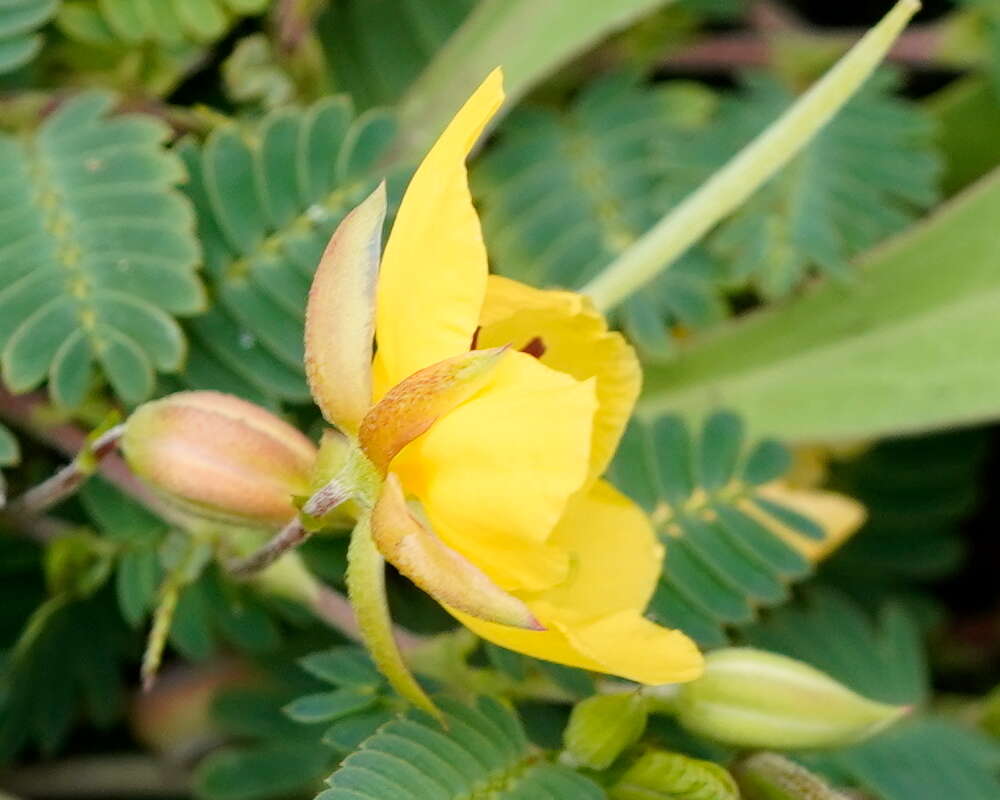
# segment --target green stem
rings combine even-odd
[[[818,82],[782,116],[627,250],[582,290],[603,310],[611,309],[640,289],[681,255],[719,221],[736,208],[804,148],[872,73],[920,5],[917,0],[899,0],[890,12],[871,30]]]
[[[385,589],[385,572],[384,561],[375,544],[371,531],[369,510],[365,509],[359,518],[351,539],[348,551],[347,585],[349,598],[355,613],[362,637],[376,665],[395,690],[414,705],[441,719],[440,712],[416,681],[403,659],[393,633]]]

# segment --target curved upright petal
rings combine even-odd
[[[349,434],[355,435],[372,401],[372,355],[373,349],[376,279],[378,275],[382,228],[386,211],[385,186],[383,182],[371,195],[345,217],[334,233],[322,257],[311,286],[306,311],[305,334],[305,366],[311,393],[327,421]]]
[[[425,367],[468,350],[479,319],[487,278],[487,258],[479,222],[469,193],[465,160],[484,128],[503,102],[502,75],[499,69],[490,74],[453,119],[422,162],[408,185],[384,253],[377,294],[376,333],[378,348],[375,371],[376,398],[405,377]]]
[[[595,479],[602,474],[613,456],[636,401],[641,385],[641,368],[634,350],[619,333],[608,330],[606,321],[585,297],[571,292],[537,289],[503,277],[490,275],[480,323],[482,327],[477,342],[479,347],[490,347],[508,342],[518,349],[533,341],[538,343],[543,364],[582,380],[595,376],[599,406],[594,422],[590,463],[590,478]]]

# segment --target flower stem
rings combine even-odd
[[[417,682],[402,658],[397,642],[394,638],[385,589],[385,564],[371,534],[370,513],[367,509],[361,514],[353,533],[348,551],[347,585],[349,598],[354,611],[363,640],[378,668],[397,692],[414,705],[441,719],[440,712]]]
[[[591,297],[598,308],[608,311],[640,289],[681,255],[719,221],[745,201],[749,196],[799,153],[869,77],[920,5],[919,0],[899,0],[890,12],[872,29],[819,81],[776,121],[581,290]]]
[[[37,516],[73,494],[96,469],[97,465],[115,449],[124,429],[122,425],[116,425],[85,445],[71,462],[44,481],[26,492],[8,506],[7,513],[13,516]]]

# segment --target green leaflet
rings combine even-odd
[[[611,480],[650,513],[667,548],[663,575],[649,607],[650,616],[666,626],[680,628],[703,645],[725,644],[724,626],[753,619],[757,608],[781,604],[787,597],[789,584],[803,579],[813,571],[809,558],[775,532],[774,521],[779,520],[809,539],[823,540],[827,533],[814,521],[758,496],[758,486],[779,479],[790,466],[788,453],[775,442],[766,440],[746,451],[740,419],[726,412],[708,416],[697,438],[679,418],[666,416],[647,423],[634,420],[627,430],[610,471]],[[751,511],[763,508],[771,519],[766,525]]]
[[[495,700],[483,698],[470,708],[446,697],[436,700],[444,713],[447,728],[443,728],[424,713],[413,711],[384,725],[355,752],[346,758],[340,767],[329,779],[330,788],[319,795],[317,800],[355,800],[359,797],[388,798],[395,800],[449,800],[472,797],[488,800],[531,800],[540,796],[557,800],[599,800],[605,795],[592,782],[566,768],[541,762],[531,749],[521,724],[513,714]]]
[[[187,139],[178,148],[191,176],[186,189],[195,207],[208,280],[216,295],[216,304],[208,313],[189,321],[192,349],[183,378],[190,387],[224,390],[272,407],[281,401],[303,402],[309,399],[303,368],[303,330],[307,291],[323,250],[340,220],[373,189],[382,174],[380,165],[396,132],[395,120],[384,111],[369,111],[356,117],[347,98],[334,96],[303,110],[286,108],[245,129],[233,126],[216,129],[202,147]],[[401,178],[398,169],[390,177]]]
[[[844,276],[849,273],[848,259],[890,235],[899,232],[936,201],[939,160],[931,148],[931,121],[897,95],[898,81],[890,70],[876,73],[793,162],[751,198],[713,235],[708,248],[727,264],[727,281],[738,286],[750,282],[766,297],[782,297],[798,286],[813,266],[828,274]],[[795,99],[792,94],[769,75],[748,76],[743,92],[723,103],[685,150],[675,154],[667,180],[690,181],[692,163],[716,169]],[[697,182],[709,178],[708,171]]]
[[[48,378],[50,395],[61,406],[76,407],[85,397],[94,367],[99,367],[118,396],[129,405],[139,403],[151,393],[155,373],[178,371],[185,355],[185,339],[173,315],[192,314],[204,306],[204,293],[194,271],[199,256],[190,207],[173,187],[184,175],[178,160],[161,147],[169,129],[152,117],[133,115],[108,117],[114,98],[93,90],[63,104],[31,137],[0,136],[0,320],[3,379],[16,393],[32,389]]]
[[[8,0],[0,5],[0,74],[7,73],[29,62],[40,52],[43,44],[43,37],[37,32],[55,13],[59,6],[60,0]]]
[[[209,43],[222,37],[241,17],[262,13],[268,5],[267,0],[66,0],[59,13],[57,22],[62,31],[71,38],[87,44],[102,47],[125,47],[148,43],[177,48],[184,45]]]
[[[709,92],[686,83],[668,84],[653,88],[639,87],[622,75],[605,78],[588,86],[567,112],[529,106],[517,109],[501,127],[497,144],[473,165],[473,184],[493,265],[499,273],[536,285],[580,288],[628,248],[672,206],[690,186],[672,181],[678,170],[668,173],[672,157],[702,125],[713,101]],[[618,313],[621,323],[634,341],[648,354],[664,355],[673,348],[665,326],[676,323],[694,329],[720,320],[726,313],[720,294],[720,265],[697,248],[627,301]]]
[[[1000,411],[1000,332],[994,322],[1000,297],[1000,246],[994,232],[1000,216],[1000,173],[995,172],[906,234],[860,259],[864,279],[853,285],[830,281],[783,305],[733,321],[685,351],[671,364],[649,366],[638,413],[649,417],[669,410],[690,415],[721,404],[740,412],[754,433],[801,441],[850,439],[940,428],[995,418]]]
[[[361,110],[396,103],[448,38],[476,4],[475,0],[409,0],[393,4],[392,13],[388,15],[383,5],[365,0],[340,0],[329,4],[317,20],[316,29],[326,57],[331,83],[335,90],[347,92]]]

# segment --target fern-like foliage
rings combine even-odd
[[[104,47],[133,46],[146,43],[175,47],[187,44],[204,44],[220,39],[241,17],[262,13],[268,6],[267,0],[67,0],[61,9],[57,21],[59,26],[66,35],[83,43]]]
[[[55,13],[59,7],[59,0],[6,0],[0,7],[0,74],[9,72],[27,63],[35,57],[43,46],[43,37],[38,31]]]
[[[169,131],[158,121],[143,115],[108,116],[114,97],[90,91],[62,105],[31,137],[0,136],[0,342],[4,382],[15,392],[28,391],[48,379],[50,395],[60,406],[79,406],[89,388],[94,367],[99,366],[119,398],[133,405],[151,394],[156,371],[168,372],[180,369],[185,353],[184,335],[173,315],[194,313],[203,307],[205,295],[194,271],[199,257],[190,207],[173,187],[185,175],[179,161],[161,146]]]
[[[939,160],[931,148],[932,129],[929,120],[895,93],[898,81],[890,70],[877,73],[817,136],[807,149],[723,225],[711,244],[712,250],[728,264],[729,280],[739,285],[749,281],[768,297],[780,297],[796,287],[812,266],[836,276],[849,274],[848,259],[890,235],[899,232],[936,201]],[[683,159],[670,168],[680,184],[690,178],[692,163],[706,166],[705,178],[793,102],[793,95],[771,76],[749,76],[741,93],[724,101],[699,136],[690,139]]]
[[[343,96],[326,99],[305,110],[284,109],[243,130],[235,125],[215,130],[201,147],[189,139],[178,148],[191,176],[186,189],[196,209],[206,273],[217,303],[208,313],[189,322],[193,345],[183,380],[192,387],[221,389],[272,406],[281,401],[303,402],[309,399],[303,372],[303,333],[305,302],[312,276],[326,243],[339,222],[383,177],[379,168],[397,129],[392,115],[374,110],[355,117],[350,101]]]
[[[483,800],[529,800],[542,797],[554,800],[600,800],[604,793],[589,780],[566,768],[543,762],[532,749],[517,718],[497,701],[486,698],[469,707],[447,698],[439,698],[437,702],[444,713],[446,728],[420,712],[411,712],[383,726],[355,752],[348,756],[329,780],[330,788],[318,796],[317,800],[357,800],[361,798],[392,798],[400,800],[454,800],[474,797]]]
[[[633,421],[623,439],[610,473],[612,480],[652,515],[668,551],[661,581],[648,611],[661,623],[680,628],[704,645],[725,643],[724,626],[753,619],[756,608],[777,605],[788,597],[788,584],[812,573],[811,561],[780,531],[790,529],[806,539],[821,541],[828,535],[822,525],[763,495],[761,487],[781,477],[790,467],[789,453],[779,444],[769,439],[745,449],[742,422],[734,415],[722,411],[707,418],[696,436],[679,417],[667,416],[649,422]]]
[[[331,82],[337,91],[348,92],[359,109],[392,104],[398,100],[475,4],[475,0],[409,0],[399,3],[382,0],[339,0],[327,5],[316,26],[328,63]]]
[[[497,145],[476,164],[474,184],[496,270],[535,284],[579,288],[634,243],[648,229],[790,105],[794,96],[773,78],[750,76],[744,91],[716,100],[708,90],[677,82],[640,88],[620,76],[593,82],[566,111],[531,106],[518,110],[500,127]],[[725,314],[721,293],[751,285],[766,296],[780,296],[797,287],[812,268],[844,275],[849,257],[902,228],[936,199],[937,158],[932,154],[928,120],[895,94],[892,73],[881,73],[867,84],[799,157],[708,238],[704,248],[695,248],[622,306],[620,323],[649,355],[669,354],[668,326],[701,327]]]
[[[964,539],[959,523],[972,511],[977,499],[979,479],[989,446],[978,431],[958,431],[915,438],[897,439],[879,443],[858,457],[843,463],[834,463],[830,481],[838,488],[863,502],[869,512],[865,525],[824,567],[824,573],[846,586],[863,585],[866,593],[875,585],[891,585],[913,580],[932,580],[944,577],[956,568],[964,552]]]
[[[528,106],[516,110],[501,127],[497,145],[474,164],[473,183],[494,268],[499,272],[536,285],[578,288],[634,243],[677,200],[664,182],[663,154],[678,148],[707,112],[706,94],[687,85],[640,89],[623,76],[602,79],[587,87],[567,111]],[[636,342],[651,354],[670,351],[665,322],[697,328],[721,317],[725,312],[717,291],[716,264],[696,249],[624,305],[620,321]]]

